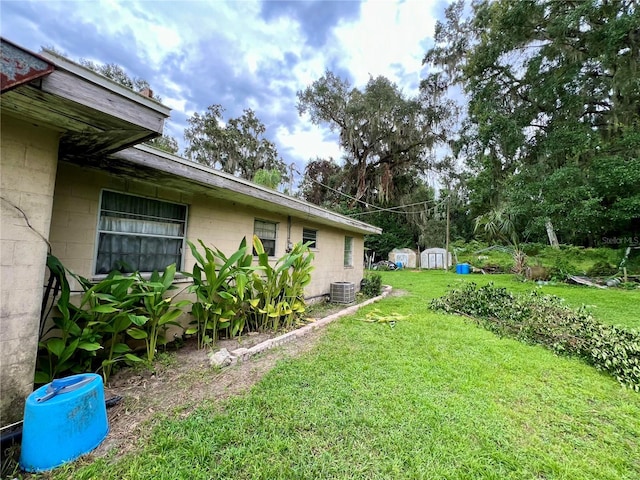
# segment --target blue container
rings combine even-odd
[[[37,389],[27,398],[25,406],[20,466],[24,470],[30,472],[39,472],[51,469],[73,460],[95,449],[104,439],[108,432],[108,425],[102,380],[100,376],[95,374],[81,374],[55,380],[51,383]]]
[[[470,274],[471,268],[470,270],[470,265],[466,263],[461,263],[463,264],[457,264],[456,267],[456,273],[459,274]]]

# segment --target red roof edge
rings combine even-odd
[[[0,92],[3,93],[18,86],[49,74],[54,71],[56,66],[44,58],[9,41],[4,38],[0,37],[1,48],[0,63]]]

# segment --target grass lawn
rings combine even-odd
[[[103,459],[88,465],[76,464],[57,470],[54,478],[145,479],[432,479],[640,479],[640,394],[624,389],[612,378],[575,359],[559,357],[541,347],[500,338],[460,317],[433,313],[427,308],[428,300],[445,292],[447,283],[460,279],[452,273],[384,272],[384,282],[409,292],[406,296],[392,297],[331,324],[315,350],[299,358],[283,361],[247,394],[219,404],[206,403],[184,419],[158,418],[149,436],[141,439],[138,450],[117,460]],[[614,323],[629,323],[591,290],[577,295],[572,288],[560,290],[571,304],[585,298]],[[393,327],[361,321],[371,309],[405,316]],[[625,303],[638,300],[637,292],[622,292]],[[493,280],[511,285],[507,276]]]
[[[504,287],[515,293],[525,293],[534,290],[540,290],[546,294],[558,296],[565,299],[568,305],[575,307],[587,305],[594,317],[603,322],[633,328],[640,329],[640,289],[630,291],[616,288],[602,289],[577,285],[560,284],[539,286],[533,281],[524,282],[517,280],[513,274],[483,275],[478,274],[466,275],[459,275],[443,271],[411,271],[399,272],[383,272],[383,282],[419,294],[423,299],[428,300],[443,295],[447,290],[449,286],[453,287],[468,282],[474,282],[479,285],[484,285],[492,282],[497,286]]]

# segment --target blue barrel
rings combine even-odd
[[[108,432],[108,424],[102,379],[97,374],[81,374],[55,380],[51,383],[37,389],[27,398],[25,405],[20,466],[23,470],[30,472],[46,471],[73,460],[95,449],[104,439]]]
[[[470,270],[470,265],[466,263],[461,263],[463,264],[457,264],[456,267],[456,273],[459,274],[470,274],[471,268]]]

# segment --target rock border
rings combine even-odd
[[[222,368],[250,360],[254,356],[267,350],[287,343],[304,336],[315,330],[325,326],[337,319],[344,316],[352,314],[364,307],[381,300],[390,294],[392,290],[391,286],[385,284],[380,295],[366,300],[364,302],[350,306],[340,311],[299,328],[274,338],[266,340],[249,348],[238,348],[230,352],[225,348],[209,355],[210,363],[213,366],[217,366]]]

